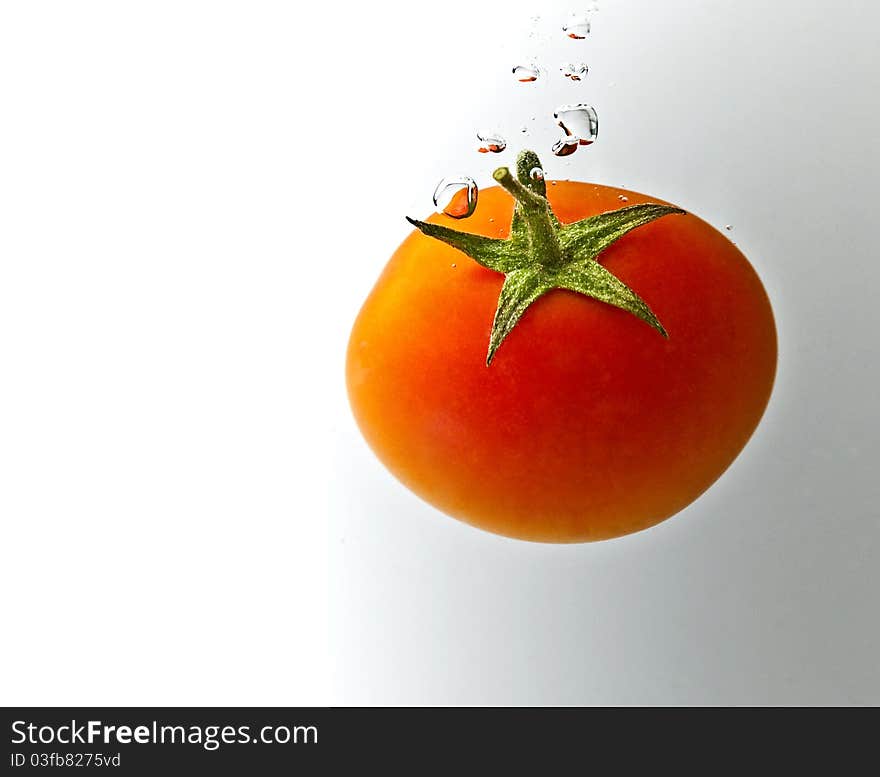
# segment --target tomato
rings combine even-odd
[[[486,351],[505,276],[444,243],[415,230],[394,253],[356,318],[347,352],[347,387],[356,422],[377,456],[402,483],[440,510],[474,526],[509,537],[550,543],[602,540],[645,529],[681,511],[709,487],[735,459],[755,429],[770,398],[777,358],[775,327],[769,299],[754,269],[727,237],[694,215],[677,212],[633,229],[598,254],[597,261],[645,301],[663,327],[646,324],[647,318],[573,291],[555,287],[533,301],[486,365]],[[658,201],[642,194],[595,184],[555,181],[546,186],[548,204],[562,225],[621,208]],[[433,214],[427,222],[497,239],[508,237],[515,200],[501,187],[483,190],[475,214],[464,222]]]

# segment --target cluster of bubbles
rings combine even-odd
[[[516,80],[522,83],[533,83],[543,76],[543,71],[541,67],[533,62],[526,64],[520,64],[513,67],[512,72]],[[583,62],[569,63],[559,68],[565,78],[575,82],[583,80],[589,72],[589,68],[587,64]]]
[[[554,113],[554,119],[565,135],[553,144],[551,151],[557,158],[571,155],[581,146],[593,144],[598,134],[598,116],[593,106],[582,104],[560,106]],[[584,40],[590,34],[590,13],[571,14],[561,30],[570,38],[577,40]],[[541,68],[534,64],[514,66],[513,72],[519,81],[527,83],[536,81],[542,74]],[[560,70],[564,77],[574,82],[582,81],[590,70],[585,62],[563,66]]]
[[[588,74],[589,70],[588,66],[584,63],[577,64],[569,64],[561,69],[563,76],[572,81],[581,81]]]
[[[557,158],[572,155],[579,147],[592,144],[598,136],[598,117],[596,111],[591,105],[580,103],[560,106],[554,113],[554,119],[564,135],[553,144],[551,151]],[[437,211],[456,219],[467,218],[475,212],[479,190],[474,179],[468,176],[443,178],[434,191],[434,203]],[[584,40],[590,33],[590,12],[572,13],[562,26],[562,32],[572,40]],[[478,131],[476,148],[479,153],[502,153],[507,147],[507,141],[498,132]],[[543,69],[533,63],[515,65],[511,71],[515,79],[522,84],[534,83],[543,76]],[[585,62],[567,64],[559,69],[563,76],[573,82],[581,82],[590,70]],[[543,179],[543,170],[536,168],[531,171],[532,178]]]

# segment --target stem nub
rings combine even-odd
[[[526,187],[536,194],[546,197],[546,182],[543,176],[537,177],[532,177],[532,173],[535,169],[542,170],[541,162],[538,156],[534,151],[528,150],[523,150],[517,155],[516,170],[518,180]]]
[[[515,178],[507,167],[500,167],[494,171],[493,178],[514,197],[517,203],[516,207],[527,227],[529,236],[532,256],[535,262],[547,268],[557,268],[562,266],[564,260],[556,229],[552,220],[550,208],[546,197],[533,191]]]
[[[500,167],[494,171],[493,178],[515,197],[519,203],[528,208],[538,208],[545,209],[547,206],[546,198],[533,192],[525,186],[511,174],[510,170],[506,167]]]

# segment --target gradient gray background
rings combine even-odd
[[[592,101],[600,112],[600,142],[570,159],[546,161],[548,174],[628,186],[680,204],[729,233],[760,273],[776,309],[780,355],[777,382],[765,419],[742,455],[710,491],[673,519],[637,535],[597,544],[566,546],[529,544],[488,535],[443,516],[395,482],[363,443],[347,410],[340,362],[329,400],[333,406],[334,453],[330,500],[331,640],[335,703],[522,704],[873,704],[880,702],[880,535],[878,435],[878,179],[880,173],[877,41],[880,9],[865,2],[710,2],[605,0],[596,16],[592,36],[579,51],[563,38],[545,35],[571,7],[563,3],[510,4],[501,19],[454,1],[447,13],[426,6],[418,39],[396,43],[400,29],[378,32],[377,55],[399,63],[382,75],[368,136],[384,174],[358,216],[365,230],[337,293],[330,335],[340,354],[355,313],[387,257],[406,232],[401,216],[427,213],[431,188],[442,173],[465,171],[485,177],[494,162],[472,152],[471,131],[490,120],[509,134],[514,153],[525,139],[513,136],[521,124],[531,128],[527,141],[545,156],[553,130],[551,112],[558,102]],[[579,92],[557,75],[529,94],[510,83],[508,67],[532,50],[551,68],[582,57],[592,70]],[[531,13],[541,14],[537,37],[529,38]]]

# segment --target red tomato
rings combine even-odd
[[[703,493],[735,459],[756,427],[770,397],[777,357],[774,321],[767,294],[748,260],[724,235],[692,214],[666,216],[633,230],[598,255],[598,262],[638,294],[660,321],[667,337],[625,310],[572,291],[554,288],[531,304],[487,365],[485,352],[505,275],[481,266],[459,250],[416,231],[395,252],[361,310],[351,334],[347,359],[347,384],[354,415],[368,443],[391,472],[418,495],[447,514],[491,532],[532,541],[577,542],[611,538],[644,529],[677,513]],[[546,187],[549,203],[562,225],[622,207],[621,194],[631,205],[658,201],[638,193],[592,184],[558,181]],[[490,237],[507,238],[515,201],[501,187],[483,191],[474,217],[462,222],[436,214],[427,221]]]

